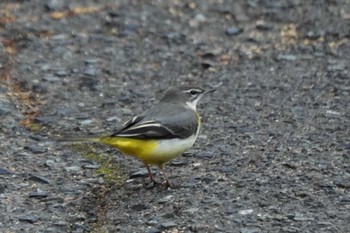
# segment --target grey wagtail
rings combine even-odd
[[[201,118],[197,112],[196,106],[199,101],[204,95],[216,91],[214,90],[205,91],[199,88],[177,87],[173,87],[168,89],[157,105],[138,116],[133,117],[128,121],[117,131],[107,136],[94,137],[71,139],[65,141],[86,142],[96,142],[108,145],[116,148],[128,155],[134,156],[143,162],[148,172],[151,182],[156,183],[154,178],[150,170],[149,165],[154,165],[159,167],[163,174],[166,182],[165,186],[172,187],[164,169],[164,165],[169,161],[175,158],[192,147],[197,138],[201,122]]]

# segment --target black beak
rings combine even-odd
[[[206,94],[211,93],[217,91],[214,89],[210,89],[212,90],[205,91],[204,94]]]

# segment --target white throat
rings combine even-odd
[[[199,99],[198,97],[195,101],[191,102],[190,101],[186,102],[187,107],[188,107],[193,110],[196,111],[196,107],[199,100]]]

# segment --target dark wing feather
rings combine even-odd
[[[182,138],[186,138],[196,133],[198,127],[197,116],[195,112],[191,110],[184,107],[183,109],[175,108],[172,104],[167,104],[154,109],[149,110],[140,116],[135,117],[125,123],[123,127],[111,136],[126,137],[138,139],[163,139]]]
[[[130,128],[134,125],[143,120],[145,118],[142,116],[136,116],[132,118],[125,122],[120,129],[119,129],[110,136],[118,136],[118,134],[129,128]]]

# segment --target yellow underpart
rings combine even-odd
[[[140,159],[145,162],[153,164],[152,160],[154,160],[153,157],[152,159],[155,148],[157,147],[157,142],[156,140],[134,139],[119,137],[104,137],[99,139],[99,141],[105,144],[109,145],[118,149],[124,153],[128,155],[131,155],[136,157]]]

